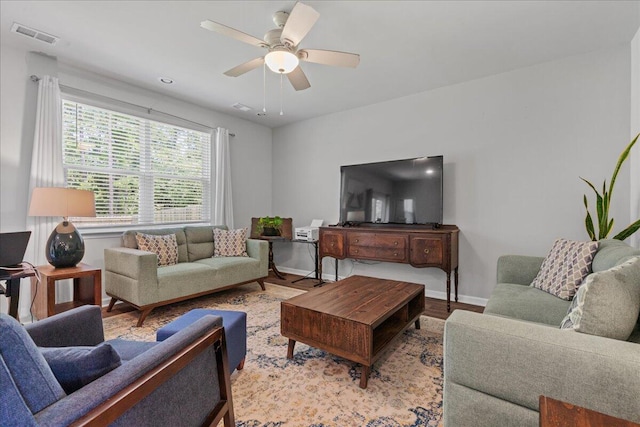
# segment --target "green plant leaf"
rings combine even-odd
[[[612,176],[610,184],[609,193],[611,196],[613,189],[614,185],[619,171],[622,165],[629,155],[630,151],[637,141],[640,134],[640,132],[630,143],[621,154],[616,165],[614,172]]]
[[[597,195],[599,195],[599,193],[596,189],[594,185],[589,181],[584,178],[580,177],[580,179],[581,179],[590,186]]]
[[[635,222],[631,224],[626,228],[614,236],[613,238],[619,240],[624,240],[631,236],[632,235],[637,231],[640,229],[640,219],[639,219],[635,221]]]
[[[609,218],[610,207],[611,203],[614,185],[618,174],[623,164],[628,157],[632,148],[640,136],[640,132],[635,137],[623,151],[620,155],[612,176],[610,182],[608,192],[607,189],[606,178],[603,182],[602,193],[599,192],[592,183],[584,178],[580,177],[593,191],[596,196],[596,210],[598,230],[598,239],[606,239],[613,229],[614,223],[613,218]],[[594,221],[590,214],[586,195],[584,195],[583,202],[587,211],[587,215],[585,219],[585,226],[590,237],[595,241],[595,236]],[[640,227],[638,220],[616,235],[615,239],[623,240],[637,231]]]
[[[606,218],[603,218],[604,214],[603,205],[603,199],[601,195],[597,193],[596,204],[596,212],[598,221],[599,237],[601,240],[603,237],[603,233],[606,226]]]
[[[585,194],[583,197],[583,202],[586,210],[585,225],[588,234],[591,240],[595,241],[596,239],[593,223],[589,210],[587,197]]]
[[[587,232],[591,240],[595,242],[596,238],[593,226],[593,222],[590,214],[587,210],[587,212],[585,220],[585,224]]]

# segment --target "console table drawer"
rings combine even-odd
[[[376,246],[380,248],[401,249],[401,252],[404,252],[404,248],[407,246],[406,241],[406,237],[401,235],[381,234],[376,235]]]
[[[320,245],[319,251],[322,256],[330,256],[338,258],[344,258],[345,254],[344,235],[343,231],[325,231],[324,229],[320,229]]]
[[[349,246],[376,246],[376,234],[367,233],[369,234],[363,233],[355,233],[351,232],[347,234],[347,242]]]
[[[405,236],[393,234],[351,233],[347,233],[347,242],[349,246],[374,246],[380,248],[400,248],[404,249],[407,245],[407,240]]]
[[[359,258],[372,258],[372,259],[376,257],[376,248],[368,246],[360,246],[350,245],[347,249],[348,257]]]
[[[442,239],[438,237],[411,237],[410,249],[411,253],[410,258],[412,264],[419,265],[442,265],[444,260],[443,254],[444,252],[444,247]]]
[[[384,261],[401,262],[406,263],[407,261],[406,251],[405,248],[380,248],[376,250],[376,258]]]

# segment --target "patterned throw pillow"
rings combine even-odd
[[[584,279],[591,271],[591,266],[593,259],[598,247],[598,242],[580,242],[563,239],[557,239],[554,243],[551,250],[543,262],[540,270],[530,286],[534,287],[566,300],[571,300]]]
[[[635,257],[621,264],[606,270],[589,275],[579,289],[569,308],[568,312],[561,324],[560,328],[614,339],[627,340],[633,331],[637,321],[640,310],[640,257]]]
[[[246,251],[247,228],[232,230],[226,230],[215,228],[213,229],[214,237],[214,257],[239,256],[247,257],[248,255]]]
[[[156,254],[158,258],[158,266],[165,266],[177,264],[178,260],[178,248],[176,236],[175,234],[160,235],[152,235],[140,233],[136,233],[136,241],[139,249],[145,251],[151,252]]]

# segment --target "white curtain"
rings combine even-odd
[[[58,78],[45,75],[39,81],[33,149],[30,177],[29,193],[30,197],[35,187],[63,187],[65,183],[62,152],[62,104]],[[49,236],[61,219],[57,217],[27,217],[28,229],[32,231],[30,242],[30,256],[26,259],[36,265],[46,264],[45,249],[46,242]]]
[[[214,155],[215,181],[213,199],[213,216],[212,220],[214,225],[225,225],[230,229],[234,229],[232,195],[229,138],[229,130],[219,127],[214,130],[215,143],[214,141]]]

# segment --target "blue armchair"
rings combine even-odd
[[[100,307],[84,306],[51,317],[24,327],[11,317],[0,314],[0,426],[64,426],[68,425],[161,426],[185,426],[216,425],[223,419],[225,427],[234,427],[234,418],[224,331],[219,317],[206,316],[163,342],[155,343],[134,342],[117,339],[108,342],[121,357],[121,365],[70,394],[65,393],[38,347],[96,346],[104,341]]]

